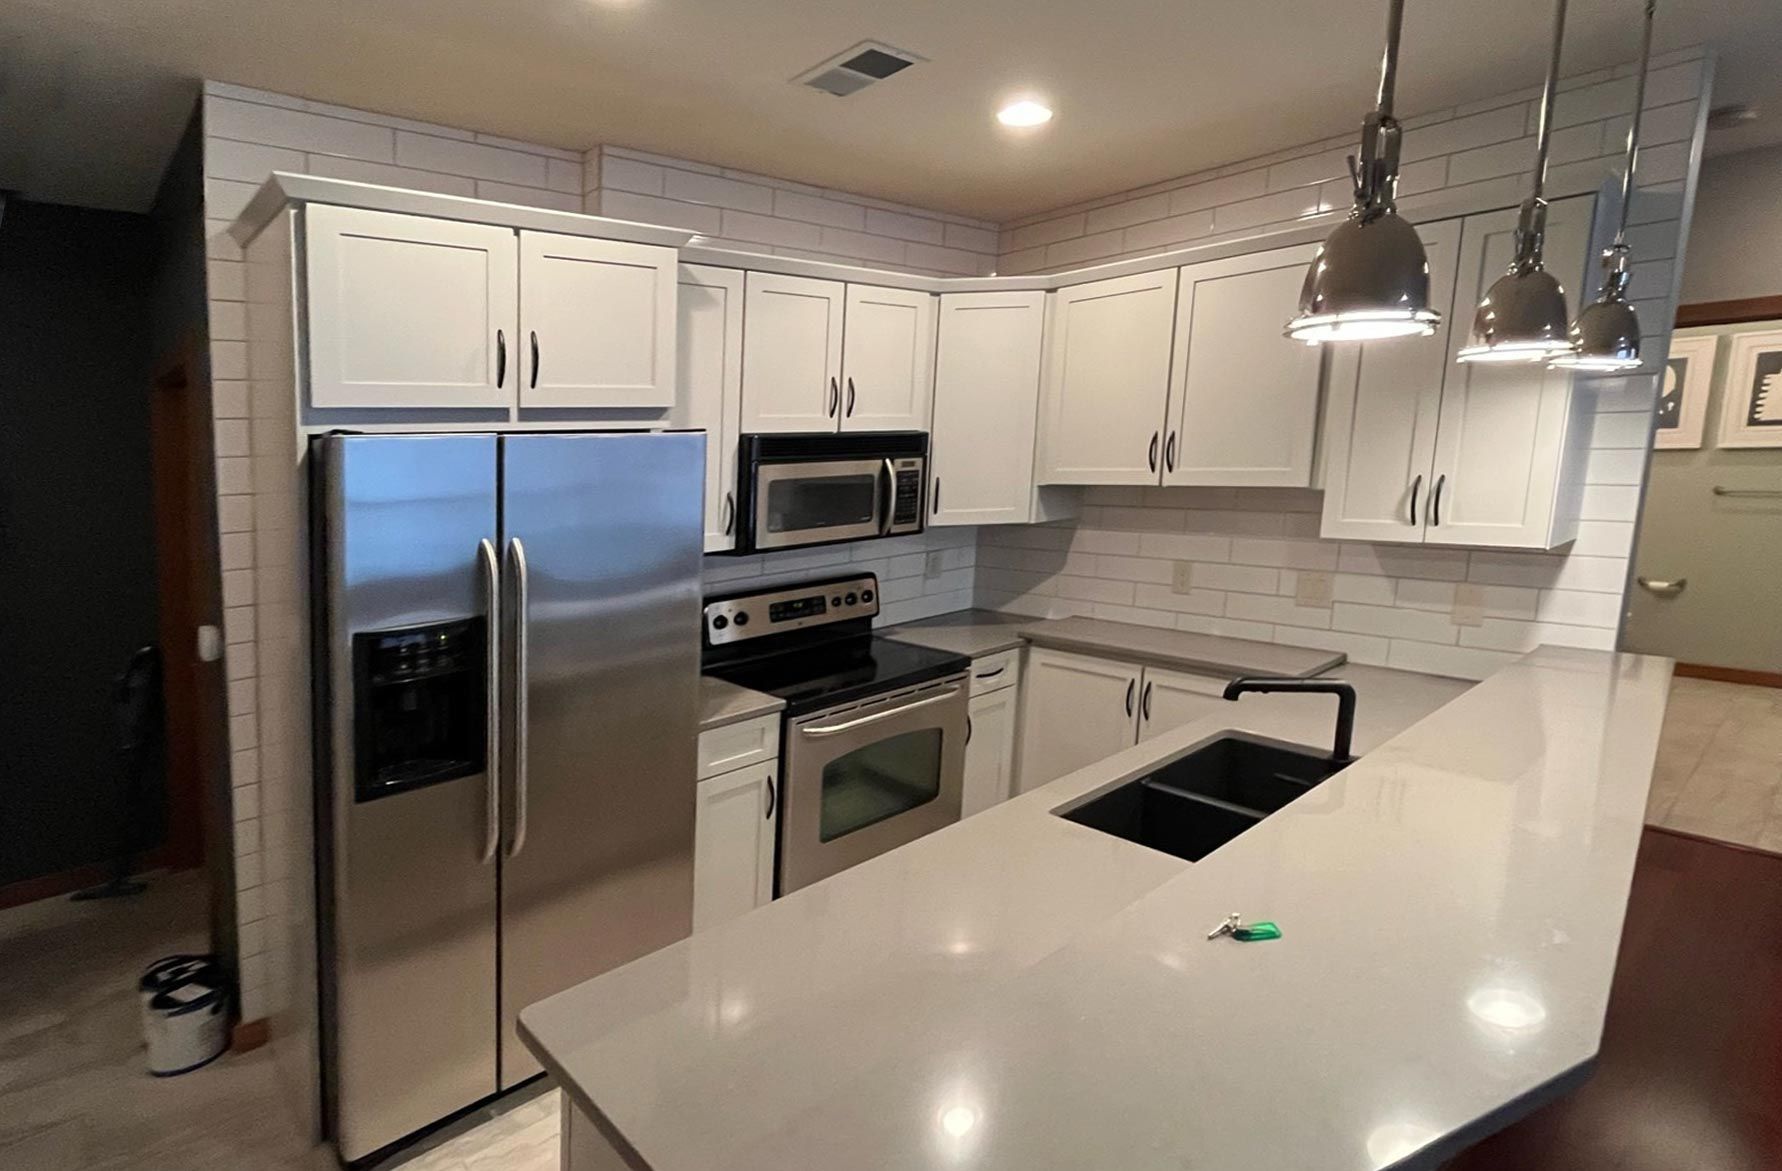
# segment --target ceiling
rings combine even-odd
[[[624,145],[1000,220],[1353,130],[1372,99],[1384,0],[1182,0],[905,0],[45,0],[8,0],[0,9],[0,186],[42,200],[127,209],[146,208],[203,77],[569,148]],[[1536,84],[1544,67],[1551,0],[1420,0],[1407,13],[1399,106],[1405,112],[1439,108]],[[1715,139],[1724,152],[1782,140],[1782,25],[1772,0],[1660,0],[1658,50],[1705,42],[1722,53],[1716,99],[1759,102],[1763,118]],[[1574,0],[1565,56],[1567,74],[1628,60],[1637,52],[1639,0]],[[856,95],[838,100],[787,80],[864,39],[879,40],[929,59]],[[1058,110],[1051,125],[1021,134],[996,125],[992,111],[1012,92],[1042,93]]]

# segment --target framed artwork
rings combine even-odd
[[[1659,449],[1695,449],[1701,447],[1707,405],[1720,338],[1715,335],[1673,338],[1663,371],[1654,436],[1654,448]]]
[[[1733,335],[1721,413],[1719,446],[1723,448],[1782,447],[1782,329]]]

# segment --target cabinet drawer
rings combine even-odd
[[[701,780],[777,757],[779,749],[780,717],[777,712],[700,732],[698,740],[697,776]]]
[[[1020,678],[1021,648],[1018,647],[973,659],[970,671],[969,695],[982,695],[1017,684]]]

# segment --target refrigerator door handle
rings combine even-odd
[[[486,836],[480,859],[485,865],[494,859],[499,846],[501,810],[499,787],[501,752],[501,642],[500,594],[501,584],[498,552],[492,539],[484,538],[478,544],[479,565],[482,571],[486,608],[486,748]]]
[[[529,577],[524,545],[519,537],[511,537],[506,549],[514,588],[513,642],[514,685],[513,831],[507,849],[507,858],[515,858],[524,847],[527,833],[528,796]]]

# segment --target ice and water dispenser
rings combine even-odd
[[[480,617],[419,626],[354,634],[355,800],[366,801],[485,771],[487,751],[487,632],[485,619]]]

